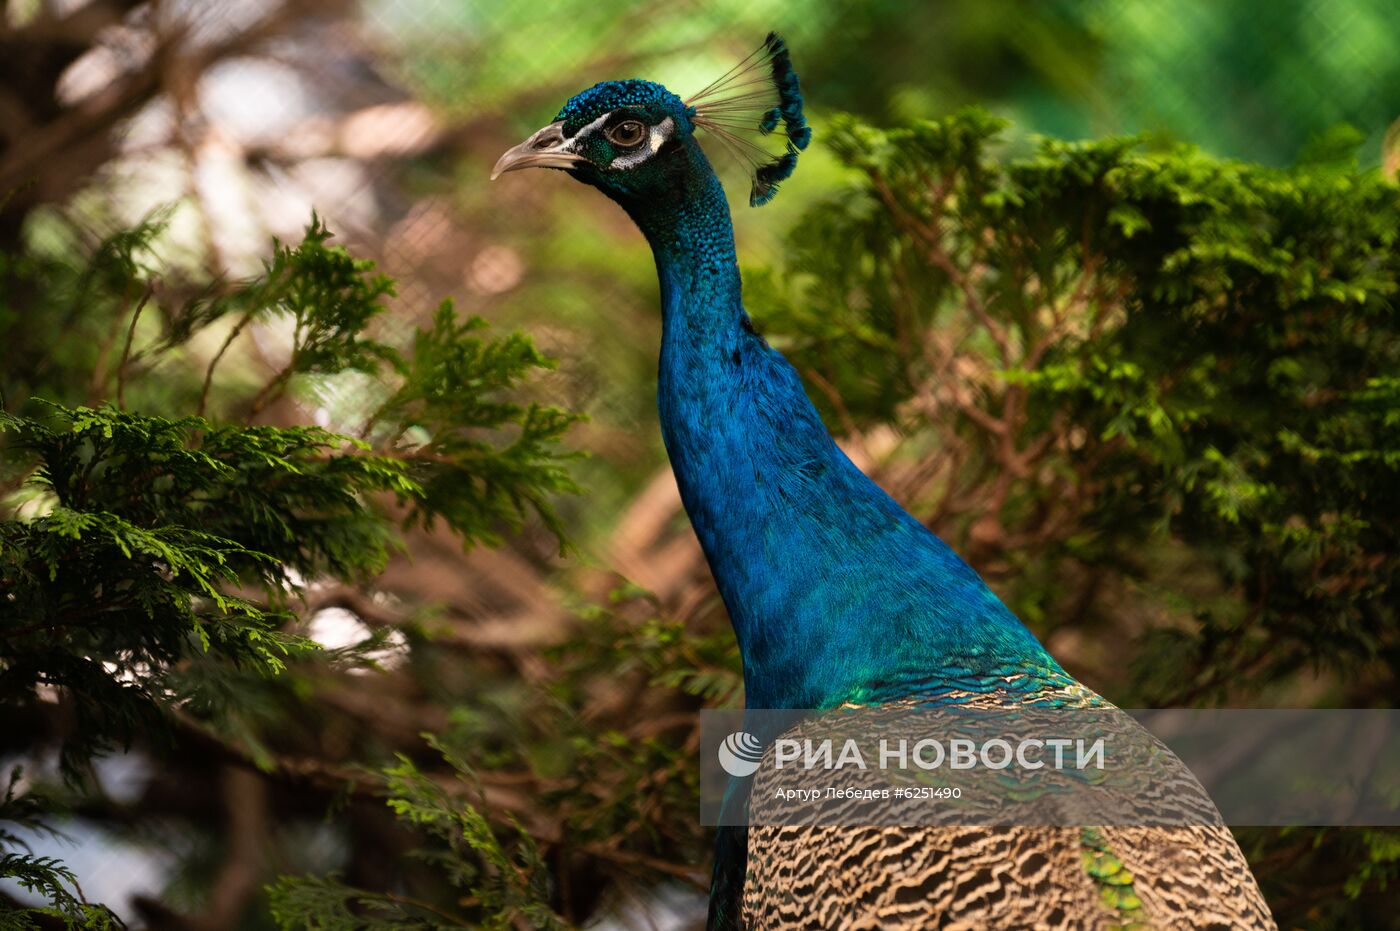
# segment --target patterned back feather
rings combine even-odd
[[[1050,931],[1164,928],[1186,931],[1273,931],[1276,927],[1239,847],[1194,776],[1178,763],[1150,772],[1153,778],[1129,795],[1161,816],[1173,811],[1184,827],[922,826],[798,827],[805,803],[763,803],[765,822],[747,829],[742,892],[727,890],[733,898],[713,904],[711,929],[883,928],[1038,929]],[[1138,725],[1068,675],[1020,676],[1038,686],[1032,691],[996,675],[966,682],[972,690],[954,689],[917,699],[919,708],[946,703],[994,712],[1043,706],[1097,708],[1107,728],[1128,735]],[[771,799],[775,770],[768,766],[754,785],[754,799]],[[739,843],[743,829],[728,829],[733,835],[720,837],[720,855],[737,858],[724,847]],[[880,706],[910,705],[907,699]]]

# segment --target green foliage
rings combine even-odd
[[[3,389],[9,410],[17,411],[34,396],[65,404],[81,404],[91,399],[93,382],[109,378],[121,338],[147,281],[154,275],[150,243],[164,227],[164,214],[158,214],[95,242],[64,223],[37,224],[46,228],[42,246],[20,250],[0,250],[0,331],[7,336],[0,348],[0,372],[4,372]],[[76,263],[73,255],[84,256]]]
[[[1153,585],[1152,555],[1174,546],[1214,580],[1210,595],[1187,607],[1182,624],[1159,628],[1145,652],[1136,694],[1157,701],[1219,695],[1226,684],[1257,689],[1303,670],[1368,668],[1397,649],[1392,586],[1399,568],[1395,372],[1400,354],[1393,304],[1400,277],[1395,251],[1400,197],[1393,183],[1333,160],[1280,171],[1212,159],[1188,148],[1143,153],[1130,139],[1073,144],[1046,141],[1034,157],[1000,163],[989,152],[1000,124],[976,111],[888,132],[837,119],[826,132],[833,151],[866,179],[848,197],[816,208],[793,235],[795,280],[787,295],[769,284],[765,320],[818,385],[833,386],[834,413],[853,428],[893,419],[942,449],[942,469],[916,491],[934,498],[937,521],[955,527],[961,501],[977,501],[983,526],[963,529],[983,558],[1016,566],[1012,595],[1033,619],[1068,612],[1025,602],[1049,572],[1035,564],[1077,562],[1098,585],[1104,576]],[[860,261],[843,262],[855,241]]]
[[[0,877],[10,880],[23,890],[42,896],[49,904],[42,907],[23,910],[0,908],[0,927],[8,931],[27,931],[40,927],[36,919],[46,917],[60,921],[66,928],[107,929],[122,927],[115,916],[103,906],[88,903],[82,898],[75,875],[56,858],[14,853],[0,854]]]
[[[824,139],[859,179],[843,195],[812,208],[792,235],[787,278],[763,277],[754,302],[768,332],[808,376],[815,396],[856,442],[892,424],[904,439],[882,465],[885,479],[979,567],[1056,651],[1059,633],[1090,634],[1059,654],[1082,677],[1125,704],[1269,699],[1307,687],[1317,699],[1356,707],[1392,701],[1400,678],[1400,622],[1393,593],[1400,569],[1399,318],[1400,188],[1379,173],[1357,171],[1353,139],[1337,133],[1296,168],[1282,170],[1214,159],[1186,146],[1150,151],[1131,138],[1072,144],[1046,140],[1026,159],[998,158],[999,120],[973,111],[884,132],[845,117],[828,121]],[[1392,872],[1385,847],[1351,845],[1349,893],[1376,892]]]
[[[274,763],[249,722],[258,715],[259,682],[296,666],[357,663],[385,641],[382,634],[329,654],[298,633],[296,603],[308,581],[364,582],[382,569],[403,527],[441,517],[468,546],[538,518],[563,541],[551,496],[574,489],[557,444],[575,417],[556,408],[511,400],[531,372],[551,365],[522,334],[489,338],[480,320],[459,320],[448,303],[405,353],[368,335],[393,284],[329,241],[326,226],[314,219],[300,245],[277,246],[261,277],[227,288],[161,288],[149,258],[161,225],[155,221],[102,242],[89,266],[66,268],[53,259],[6,258],[13,300],[53,279],[44,301],[68,301],[80,313],[95,290],[132,297],[103,306],[121,308],[122,357],[93,387],[115,384],[118,405],[69,406],[36,397],[20,411],[0,411],[5,510],[0,528],[0,702],[13,714],[54,702],[75,718],[60,748],[67,778],[83,782],[92,756],[170,732],[171,722],[215,735],[235,735],[260,766]],[[213,419],[178,410],[195,392],[140,394],[169,413],[127,411],[120,404],[128,379],[134,386],[210,327],[227,326],[197,396],[202,412],[220,361],[251,326],[283,318],[291,331],[287,363],[245,401],[241,419]],[[248,422],[289,391],[346,372],[374,373],[389,392],[357,439],[314,426],[270,426]],[[51,902],[40,912],[94,928],[112,916],[82,900],[72,875],[59,861],[23,853],[18,835],[0,831],[0,871]],[[44,824],[43,796],[29,789],[6,800],[3,818],[33,827]],[[26,911],[5,910],[6,926],[26,927]],[[40,384],[31,371],[17,373],[20,386]],[[159,335],[140,327],[159,315]]]
[[[474,914],[470,920],[444,911],[430,903],[394,894],[358,890],[344,885],[335,877],[283,877],[270,888],[272,916],[284,929],[304,928],[310,931],[408,926],[507,929],[525,925],[539,929],[559,929],[565,926],[549,907],[549,873],[531,836],[516,823],[511,823],[512,844],[508,850],[484,812],[440,782],[423,774],[410,759],[400,756],[399,764],[384,771],[388,805],[398,818],[423,830],[433,845],[414,853],[432,864]],[[472,787],[474,795],[481,796],[475,773],[468,763],[431,736],[428,741],[451,767],[457,779],[452,788]]]
[[[435,928],[461,926],[457,919],[443,920],[430,908],[415,909],[412,904],[392,894],[361,891],[347,886],[334,874],[323,877],[284,877],[270,888],[272,918],[285,928],[304,928],[308,931],[377,931],[381,929],[409,927]]]
[[[350,577],[372,571],[383,562],[388,527],[363,501],[370,491],[415,492],[398,462],[344,452],[345,441],[317,428],[217,426],[197,417],[171,420],[114,410],[54,408],[44,419],[0,415],[0,428],[13,433],[16,451],[32,458],[29,486],[44,493],[32,506],[33,517],[0,523],[0,576],[4,582],[5,665],[0,674],[0,701],[21,702],[38,687],[63,690],[72,700],[80,723],[64,751],[71,770],[94,752],[122,744],[157,722],[163,702],[199,696],[179,695],[167,676],[189,655],[207,654],[272,675],[282,671],[286,654],[311,649],[307,642],[279,630],[286,615],[263,605],[278,601],[291,573]],[[264,603],[230,592],[240,582],[261,585]]]
[[[7,849],[0,849],[0,877],[14,883],[24,890],[41,896],[48,904],[41,908],[26,910],[0,908],[0,929],[7,931],[29,931],[38,927],[36,920],[41,917],[59,920],[66,928],[107,929],[120,926],[115,916],[103,906],[87,902],[72,871],[56,858],[33,855],[22,837],[3,825],[7,824],[34,832],[45,832],[48,804],[39,791],[18,791],[24,772],[16,766],[11,772],[0,806],[0,845]]]
[[[608,608],[595,605],[585,611],[565,643],[547,653],[547,671],[528,687],[488,692],[454,710],[449,728],[427,740],[449,767],[432,774],[405,755],[383,773],[388,803],[399,819],[421,828],[434,842],[414,856],[429,865],[444,887],[421,897],[392,896],[347,885],[336,876],[282,877],[271,889],[274,916],[284,929],[348,927],[359,921],[384,924],[463,923],[472,927],[508,927],[522,919],[532,927],[560,927],[558,876],[574,857],[595,860],[611,873],[611,883],[687,880],[700,886],[708,838],[693,818],[674,817],[698,805],[698,777],[691,750],[698,738],[698,706],[736,702],[741,688],[737,651],[731,635],[686,633],[680,623],[657,618],[652,597],[629,586],[615,591]],[[470,904],[445,917],[433,903],[444,900]],[[502,796],[507,787],[521,794],[512,802]]]
[[[512,402],[502,396],[528,371],[554,365],[522,333],[487,342],[474,335],[487,325],[478,318],[460,321],[447,301],[435,313],[431,329],[417,331],[411,361],[403,368],[404,381],[372,417],[372,424],[393,423],[392,445],[412,444],[401,454],[422,491],[412,517],[425,525],[440,516],[457,532],[493,544],[501,541],[494,528],[519,529],[526,514],[536,513],[563,544],[563,529],[548,502],[553,494],[578,491],[555,451],[557,442],[578,417],[556,407]],[[513,425],[517,430],[510,442],[498,442],[502,426]]]
[[[680,620],[652,615],[639,623],[622,619],[617,615],[597,607],[585,614],[590,624],[586,642],[608,644],[606,651],[566,649],[564,654],[572,660],[570,668],[575,675],[584,670],[600,672],[605,668],[624,673],[636,671],[645,675],[649,685],[669,690],[678,690],[703,701],[706,707],[739,707],[742,703],[742,678],[736,643],[728,631],[707,633],[691,630]],[[638,598],[660,614],[660,606],[652,604],[645,592],[614,592],[614,601]]]
[[[400,357],[392,349],[365,336],[368,326],[385,309],[381,299],[394,294],[393,283],[387,276],[373,274],[374,262],[354,259],[343,247],[327,245],[332,233],[314,216],[302,242],[296,247],[277,247],[273,261],[267,264],[263,279],[243,297],[262,312],[289,315],[294,326],[291,355],[287,371],[304,374],[335,373],[348,370],[375,373],[383,362],[400,363]]]

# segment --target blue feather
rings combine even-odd
[[[779,105],[765,112],[759,130],[766,135],[776,129],[780,120],[789,139],[785,151],[756,169],[750,195],[750,206],[761,206],[768,203],[776,196],[779,182],[791,177],[795,170],[798,154],[809,145],[812,133],[803,113],[803,102],[798,75],[792,65],[790,54],[785,41],[774,32],[770,32],[765,40],[764,46],[770,56],[770,74],[779,97]]]
[[[831,439],[792,365],[753,331],[743,307],[729,211],[721,184],[697,147],[691,153],[681,202],[657,199],[625,204],[652,243],[662,289],[663,333],[658,389],[661,427],[682,497],[735,627],[743,658],[747,705],[756,708],[829,708],[848,701],[971,688],[1019,671],[1028,690],[1065,675],[1053,659],[966,563],[857,468]],[[798,155],[787,151],[763,177],[768,188],[790,175]]]
[[[778,183],[790,177],[795,171],[798,155],[797,149],[790,142],[786,152],[756,170],[751,190],[750,206],[760,206],[769,202],[775,197],[778,189]]]
[[[750,708],[824,708],[941,694],[954,704],[1013,684],[1031,700],[1068,682],[1066,673],[966,563],[859,470],[832,440],[790,363],[755,333],[743,306],[730,214],[721,184],[696,145],[678,200],[630,201],[625,205],[652,245],[661,286],[663,333],[658,379],[658,404],[662,433],[683,501],[731,618],[742,654],[746,704]],[[738,928],[748,859],[745,828],[720,828],[716,840],[708,928]],[[796,165],[796,152],[786,152],[773,172],[785,179]],[[757,202],[773,197],[772,184]]]
[[[787,133],[799,150],[804,149],[810,140],[811,132],[806,123],[803,111],[803,100],[798,76],[792,65],[789,51],[784,40],[775,33],[770,33],[764,42],[772,57],[770,63],[772,78],[779,95],[780,109]]]

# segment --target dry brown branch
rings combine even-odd
[[[29,115],[24,133],[0,129],[6,144],[0,152],[0,190],[17,192],[8,204],[0,237],[15,235],[26,212],[39,204],[64,201],[89,180],[92,173],[113,155],[116,128],[164,91],[163,79],[176,57],[180,72],[197,76],[223,59],[250,52],[306,17],[344,10],[348,0],[286,0],[245,30],[216,42],[193,45],[178,23],[152,38],[152,50],[143,65],[118,76],[97,92],[67,106],[61,103],[55,89],[66,68],[99,43],[102,30],[125,21],[127,13],[141,4],[132,1],[85,4],[66,16],[43,15],[19,30],[0,30],[0,83],[35,89],[25,97]],[[129,27],[149,30],[149,24]]]
[[[1011,364],[1011,347],[1010,336],[1003,325],[991,317],[971,277],[957,266],[944,247],[940,230],[922,220],[900,203],[892,190],[878,172],[872,172],[870,176],[878,196],[895,217],[923,242],[930,262],[944,272],[952,284],[962,292],[967,307],[987,331],[999,349],[1003,362],[1008,368]]]
[[[135,332],[141,315],[152,295],[154,290],[154,282],[148,284],[143,294],[131,315],[131,319],[126,334],[122,355],[116,371],[116,395],[118,407],[125,409],[125,387],[127,370],[131,360],[131,350]]]
[[[206,369],[197,410],[197,414],[201,416],[205,415],[215,369],[232,344],[244,330],[253,318],[252,311],[244,314],[232,329],[211,359]]]
[[[261,890],[268,868],[266,845],[269,832],[267,788],[264,778],[242,766],[224,766],[222,774],[222,799],[225,815],[227,843],[224,860],[218,870],[201,912],[190,921],[191,926],[199,931],[221,931],[238,926],[245,911]]]

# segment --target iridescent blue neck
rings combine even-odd
[[[652,246],[660,280],[665,344],[683,340],[701,340],[722,335],[724,331],[739,326],[744,318],[732,223],[724,189],[700,147],[688,138],[677,155],[685,160],[684,166],[667,174],[674,186],[662,199],[650,193],[634,202],[621,201]]]
[[[731,221],[723,188],[697,145],[686,139],[685,164],[666,196],[621,201],[652,244],[660,281],[663,329],[657,399],[663,435],[684,504],[728,608],[743,655],[747,703],[752,708],[828,707],[847,701],[869,701],[932,690],[967,677],[1058,671],[1058,666],[970,568],[854,466],[833,442],[791,365],[754,332],[742,304]]]

